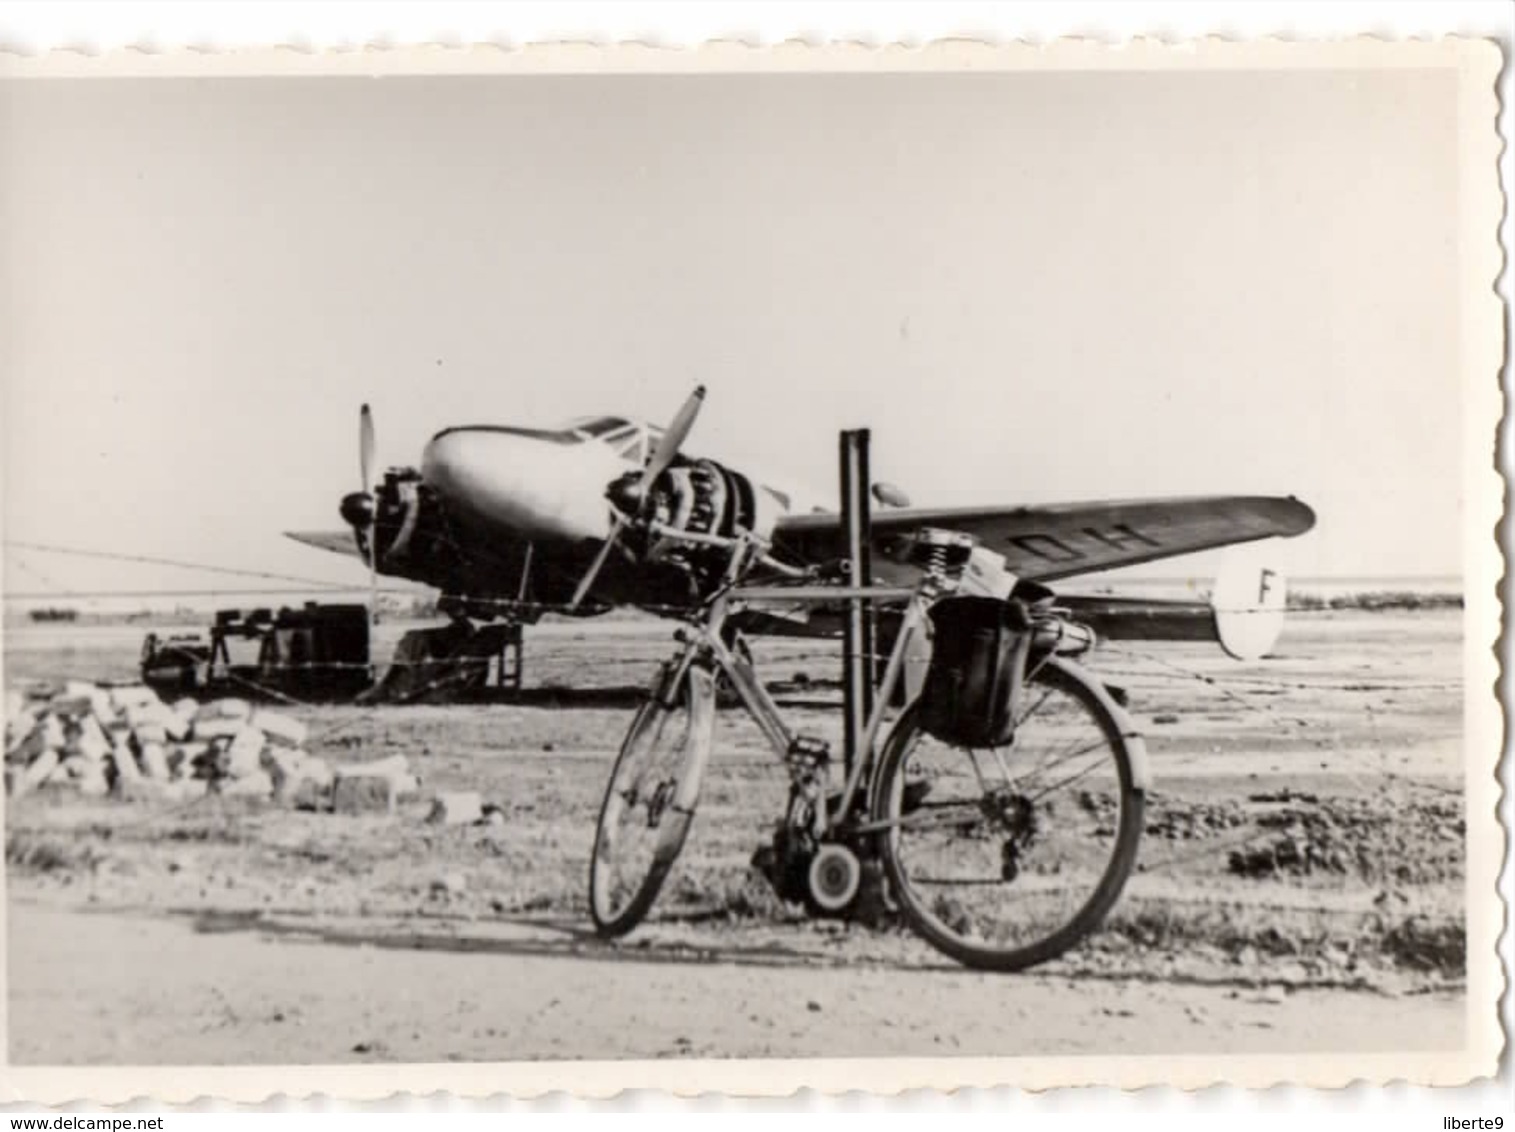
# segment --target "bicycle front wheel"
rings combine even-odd
[[[881,757],[872,811],[881,831],[881,856],[903,914],[913,929],[940,951],[970,967],[998,971],[1022,970],[1060,955],[1097,928],[1114,905],[1134,865],[1143,821],[1144,793],[1134,785],[1130,756],[1120,725],[1087,673],[1054,657],[1041,666],[1024,687],[1012,743],[998,749],[970,750],[945,743],[923,731],[917,707],[907,710],[892,731]]]
[[[699,664],[689,666],[674,688],[659,688],[638,711],[625,737],[601,806],[590,868],[590,910],[598,933],[607,938],[624,935],[645,919],[685,842],[694,814],[713,738],[715,681],[709,669]]]

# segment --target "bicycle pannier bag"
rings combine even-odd
[[[1025,606],[1018,602],[978,596],[958,596],[938,601],[930,611],[933,633],[932,653],[920,699],[921,725],[928,734],[953,745],[975,749],[1007,745],[1013,735],[1012,703],[1017,673],[1024,663],[1030,640]]]

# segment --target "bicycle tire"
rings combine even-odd
[[[590,865],[589,904],[596,931],[603,939],[623,936],[640,924],[649,912],[686,841],[694,816],[713,739],[714,711],[714,676],[707,667],[691,664],[674,688],[656,690],[638,710],[625,736],[601,803]],[[651,860],[624,906],[606,906],[614,879],[609,849],[616,841],[609,828],[620,813],[617,800],[626,801],[617,787],[627,775],[637,773],[637,761],[649,752],[648,740],[655,742],[672,719],[679,716],[688,717],[679,751],[675,752],[671,797],[656,820],[657,834]]]
[[[892,823],[878,834],[878,850],[899,909],[909,927],[939,951],[970,968],[999,972],[1024,970],[1061,955],[1098,929],[1117,901],[1135,865],[1144,820],[1145,794],[1135,783],[1129,750],[1122,728],[1093,687],[1093,677],[1073,663],[1054,657],[1041,666],[1025,688],[1028,695],[1039,686],[1064,691],[1073,697],[1097,723],[1113,757],[1119,790],[1120,823],[1114,835],[1113,853],[1091,895],[1062,927],[1035,941],[1008,949],[975,945],[945,929],[912,884],[900,856],[899,827],[894,782],[923,732],[919,720],[919,704],[913,705],[899,719],[887,738],[874,784],[871,810],[873,821]]]

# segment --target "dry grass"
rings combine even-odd
[[[1263,704],[1256,711],[1160,667],[1122,676],[1140,720],[1171,711],[1178,722],[1148,729],[1158,781],[1139,873],[1101,935],[1063,962],[1065,969],[1256,980],[1286,971],[1294,981],[1349,982],[1405,975],[1454,979],[1463,968],[1463,844],[1455,784],[1425,784],[1389,757],[1436,741],[1460,750],[1460,695],[1427,689],[1457,671],[1457,623],[1444,615],[1377,633],[1380,617],[1361,617],[1362,632],[1319,623],[1292,630],[1285,658],[1248,669],[1184,645],[1165,654],[1203,674],[1278,681],[1276,689],[1238,683],[1236,696]],[[404,754],[423,781],[423,797],[391,817],[353,818],[289,811],[213,797],[190,805],[125,804],[44,793],[9,803],[7,853],[13,892],[48,887],[68,875],[111,874],[92,889],[98,899],[123,906],[294,911],[307,915],[535,917],[586,927],[587,862],[601,793],[633,707],[627,702],[583,707],[504,706],[316,707],[297,709],[314,733],[311,750],[337,763]],[[718,722],[718,747],[687,850],[654,915],[736,948],[818,930],[755,878],[748,863],[783,808],[785,776],[744,716],[725,711]],[[665,626],[606,634],[560,630],[533,642],[527,669],[531,683],[632,689],[643,684],[669,645]],[[95,649],[74,629],[6,653],[11,680],[97,675],[136,656],[126,637]],[[1346,751],[1382,754],[1382,773],[1312,773],[1311,800],[1251,804],[1253,793],[1300,788],[1291,762],[1270,770],[1274,757],[1305,752],[1334,767]],[[504,824],[446,829],[426,823],[426,794],[475,789],[505,812]],[[856,931],[844,936],[844,955],[916,964],[938,957],[901,933]],[[1231,854],[1283,837],[1301,838],[1321,868],[1270,867],[1235,876]],[[836,662],[811,644],[763,644],[758,660],[771,675],[828,674]],[[839,738],[835,710],[794,708],[796,726]],[[1343,674],[1375,692],[1342,692]],[[1401,876],[1394,861],[1418,866]]]

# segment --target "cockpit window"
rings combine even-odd
[[[599,438],[609,433],[628,427],[630,423],[625,418],[615,417],[581,417],[569,422],[565,429],[569,431],[584,433],[591,437]]]

